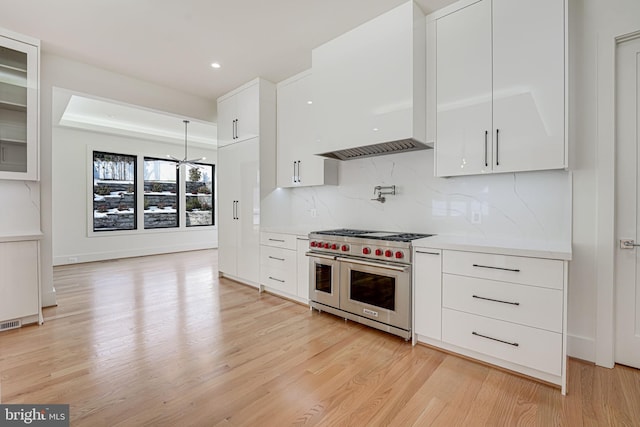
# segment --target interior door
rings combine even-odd
[[[616,131],[617,135],[616,202],[616,225],[620,243],[617,250],[616,263],[616,319],[615,362],[640,369],[640,248],[633,246],[640,242],[639,223],[640,225],[640,176],[637,171],[640,164],[639,134],[640,130],[640,37],[620,44],[617,49],[616,86],[617,106]]]

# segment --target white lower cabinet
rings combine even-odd
[[[427,249],[421,248],[415,250],[413,255],[414,265],[413,290],[414,296],[414,304],[413,308],[414,318],[414,343],[415,345],[416,334],[422,336],[438,340],[441,340],[441,281],[442,283],[441,273],[442,251],[437,249]]]
[[[0,324],[12,328],[11,321],[19,321],[23,324],[41,322],[39,294],[40,290],[39,271],[39,241],[17,241],[0,243],[0,290]]]
[[[560,385],[566,394],[566,309],[567,261],[563,260],[451,250],[442,250],[442,264],[437,264],[440,258],[434,249],[414,248],[414,287],[414,339],[534,377]]]
[[[304,303],[308,302],[308,266],[299,267],[300,257],[298,248],[304,247],[303,257],[307,249],[306,240],[298,240],[297,235],[282,233],[261,232],[260,237],[260,289],[268,291]]]

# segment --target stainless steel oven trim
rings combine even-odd
[[[391,325],[395,327],[407,330],[411,329],[411,268],[410,264],[399,270],[397,268],[391,269],[385,269],[382,265],[374,263],[364,263],[359,260],[345,259],[339,259],[340,263],[340,303],[339,308],[344,311],[352,313],[360,317]],[[394,310],[390,310],[363,302],[351,299],[350,294],[350,270],[362,271],[367,273],[376,274],[389,277],[395,277],[397,281],[395,291],[396,306]],[[378,313],[378,316],[369,315],[365,310],[371,310]]]
[[[310,301],[315,301],[320,303],[339,307],[340,301],[340,278],[341,262],[337,260],[335,256],[320,255],[307,252],[306,255],[309,256],[309,297]],[[316,272],[315,265],[317,263],[331,266],[331,293],[324,292],[316,289],[316,279],[315,274]]]

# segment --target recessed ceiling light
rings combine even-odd
[[[211,65],[212,68],[217,69],[221,68],[221,65],[219,63],[215,62],[214,61]]]
[[[308,102],[307,100],[307,104],[311,105],[313,103],[310,99]]]

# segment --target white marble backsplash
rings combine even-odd
[[[39,182],[32,181],[10,180],[0,180],[0,193],[2,196],[2,203],[0,203],[0,235],[8,235],[40,233],[40,186]]]
[[[571,241],[571,173],[564,171],[545,171],[446,178],[433,177],[433,150],[419,151],[343,162],[339,164],[339,185],[286,189],[277,189],[262,199],[262,225],[268,227],[322,229],[342,227],[382,230],[464,235],[480,237],[530,240],[537,241]],[[396,195],[386,196],[386,203],[372,201],[376,185],[396,185]]]

